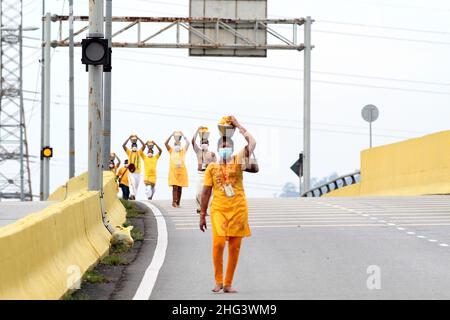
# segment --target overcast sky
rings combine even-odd
[[[312,176],[320,178],[334,173],[345,174],[360,168],[360,152],[369,144],[368,125],[361,119],[361,108],[367,104],[375,104],[380,109],[380,118],[374,125],[374,145],[381,145],[448,129],[450,116],[450,2],[443,0],[344,0],[269,0],[268,16],[274,18],[313,16],[316,21],[313,26],[312,95]],[[297,182],[297,178],[289,169],[302,149],[302,80],[303,54],[295,51],[270,51],[266,59],[234,58],[190,58],[185,49],[115,49],[113,55],[113,90],[112,145],[123,161],[125,157],[121,147],[123,140],[134,132],[146,139],[154,139],[163,147],[164,140],[175,130],[182,130],[190,139],[198,126],[205,125],[213,129],[212,142],[218,139],[216,124],[221,115],[233,114],[254,134],[258,142],[256,153],[261,163],[261,172],[256,175],[246,174],[246,190],[250,197],[269,197],[279,194],[285,182]],[[55,154],[51,164],[51,190],[64,183],[68,175],[68,48],[58,48],[52,51],[52,80],[51,141]],[[76,174],[87,171],[87,74],[80,62],[80,49],[76,48]],[[165,16],[189,16],[188,0],[113,0],[114,15]],[[28,39],[25,51],[24,89],[27,100],[40,99],[39,59],[40,55],[39,42]],[[40,146],[40,102],[25,101],[30,153],[38,157]],[[156,198],[168,198],[171,194],[167,184],[168,154],[165,150],[158,167],[158,182]],[[24,0],[24,26],[40,26],[41,1]],[[47,10],[54,14],[68,14],[68,0],[47,0]],[[191,186],[184,194],[192,198],[195,188],[195,157],[192,150],[187,156]],[[31,167],[33,194],[39,194],[39,163],[37,157]],[[87,14],[88,0],[75,0],[75,15]],[[130,31],[119,39],[125,41],[135,41],[137,33]],[[59,25],[53,23],[53,38],[57,38]],[[39,38],[40,30],[26,35]],[[238,145],[243,146],[243,138],[239,137]]]

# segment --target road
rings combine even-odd
[[[198,230],[198,220],[193,201],[184,200],[180,209],[171,208],[170,201],[154,201],[166,220],[168,235],[168,245],[165,258],[152,292],[150,299],[450,299],[450,197],[438,196],[423,197],[269,199],[249,199],[250,220],[253,236],[244,240],[234,285],[240,291],[236,295],[210,293],[214,283],[211,253],[211,228],[204,234]],[[368,278],[373,279],[377,281],[369,283],[381,285],[368,288]]]
[[[49,206],[53,202],[39,202],[0,202],[0,228],[7,225],[12,223],[30,214],[31,213],[39,211]]]

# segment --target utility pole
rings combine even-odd
[[[45,49],[42,45],[41,52],[41,147],[40,145],[42,151],[45,146],[44,143],[44,129],[45,95]],[[40,191],[39,195],[40,201],[44,201],[44,160],[42,156],[40,159]],[[44,44],[45,38],[45,22],[43,18],[46,12],[45,5],[45,0],[42,0],[42,18],[41,27],[42,41]]]
[[[104,145],[103,154],[103,170],[108,172],[109,168],[108,165],[109,165],[111,149],[111,118],[112,90],[111,92],[112,82],[111,71],[104,73],[104,109],[103,132],[103,147]],[[109,48],[113,47],[111,38],[112,34],[112,0],[106,0],[106,6],[105,29],[105,36],[108,40]]]
[[[308,16],[305,21],[304,26],[304,99],[304,130],[303,137],[304,141],[303,174],[303,192],[310,190],[311,168],[311,53],[312,49],[311,38],[311,31],[312,19]]]
[[[74,94],[74,19],[73,0],[69,0],[69,178],[75,177],[75,117]]]
[[[95,191],[101,190],[103,182],[102,161],[102,134],[103,94],[103,65],[89,65],[89,104],[88,125],[89,129],[88,144],[88,190]],[[104,0],[89,0],[89,33],[88,37],[103,37],[104,25]]]
[[[45,78],[44,89],[45,94],[44,97],[44,133],[43,137],[44,147],[50,146],[50,108],[51,98],[50,96],[51,92],[50,87],[51,65],[51,14],[47,13],[45,17],[45,38],[44,71],[44,80]],[[50,180],[50,158],[43,158],[43,200],[47,200],[49,195],[50,185],[49,178]]]

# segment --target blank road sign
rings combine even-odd
[[[236,19],[246,20],[267,19],[267,0],[190,0],[190,18],[217,18],[238,20]],[[263,45],[267,44],[267,32],[262,27],[255,28],[256,23],[242,24],[230,24],[231,30],[224,26],[213,23],[192,23],[191,26],[202,35],[215,42],[225,45],[233,45],[246,44],[246,42],[241,36],[246,38],[259,45]],[[190,49],[190,56],[228,56],[251,57],[267,57],[267,50],[263,49]],[[195,45],[208,44],[208,42],[195,32],[190,32],[190,43]]]
[[[364,120],[370,123],[374,122],[378,119],[379,115],[379,111],[377,107],[373,105],[366,105],[362,110],[362,116]]]

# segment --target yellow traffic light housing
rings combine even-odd
[[[41,152],[41,158],[52,158],[53,156],[53,149],[50,147],[44,147]]]

